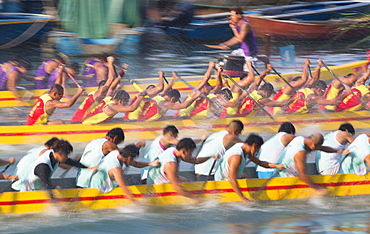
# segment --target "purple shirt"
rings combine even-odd
[[[248,30],[248,32],[243,42],[240,43],[240,47],[244,52],[245,56],[249,56],[252,57],[257,55],[258,54],[257,43],[254,34],[252,30]],[[248,20],[244,18],[241,24],[249,24]],[[237,32],[240,33],[241,29],[242,28],[238,25],[236,28]]]

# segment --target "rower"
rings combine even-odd
[[[359,79],[358,79],[354,85],[339,104],[337,105],[335,110],[336,112],[345,111],[356,111],[365,108],[364,102],[365,100],[367,101],[370,97],[370,92],[369,88],[365,85],[366,80],[368,80],[370,76],[370,68],[369,66],[365,74]]]
[[[243,194],[238,184],[237,179],[241,179],[243,171],[245,167],[247,158],[251,161],[260,166],[267,168],[276,168],[280,170],[284,169],[284,166],[281,164],[270,163],[265,161],[261,161],[255,156],[263,143],[263,139],[259,136],[254,134],[250,134],[244,142],[237,143],[225,152],[224,156],[221,157],[218,165],[215,172],[215,181],[229,180],[231,186],[234,191],[240,198],[243,203],[249,203],[249,201]]]
[[[85,117],[87,113],[88,113],[102,101],[106,96],[109,91],[110,88],[115,89],[119,83],[123,74],[121,74],[115,78],[114,67],[113,68],[114,57],[109,57],[107,58],[108,64],[107,63],[108,69],[108,78],[107,80],[103,80],[99,83],[98,88],[96,91],[90,92],[78,108],[71,119],[71,123],[82,123],[82,121]]]
[[[264,143],[256,156],[262,161],[267,161],[273,163],[277,163],[280,155],[285,148],[295,137],[296,130],[293,124],[289,122],[283,122],[278,129],[278,133],[265,142]],[[258,178],[272,178],[274,174],[274,169],[266,168],[257,165],[256,171],[257,171]]]
[[[324,98],[325,91],[327,87],[326,82],[319,80],[313,83],[312,87],[303,88],[299,89],[293,97],[294,101],[285,109],[285,113],[287,114],[302,113],[306,113],[310,111],[316,104],[325,105],[334,105],[339,102],[343,99],[345,94],[341,94],[334,98],[335,99],[328,100]]]
[[[167,125],[163,130],[163,134],[154,139],[151,144],[145,151],[143,158],[144,163],[145,162],[151,162],[158,158],[159,155],[165,151],[165,150],[174,145],[177,145],[179,141],[177,138],[179,132],[177,128],[173,125]],[[147,175],[150,168],[148,167],[144,167],[146,168],[142,168],[140,173],[141,175],[141,180],[142,184],[146,184]]]
[[[49,125],[60,124],[64,124],[64,120],[57,120],[49,121],[50,116],[53,114],[56,108],[69,108],[74,105],[78,98],[84,91],[83,87],[79,87],[77,92],[72,96],[73,97],[66,102],[60,101],[64,94],[64,89],[60,84],[55,84],[50,88],[49,92],[40,96],[34,105],[29,113],[27,118],[26,125],[40,125],[45,124]]]
[[[155,167],[159,166],[158,161],[150,162],[139,162],[134,160],[139,154],[139,148],[132,144],[125,146],[121,151],[113,151],[108,154],[99,164],[97,173],[91,175],[89,179],[89,183],[88,188],[98,188],[101,193],[107,193],[113,190],[118,185],[122,189],[123,193],[129,200],[135,204],[137,203],[132,194],[125,181],[124,174],[125,169],[129,167],[130,165],[139,168],[150,166]]]
[[[62,53],[57,54],[54,59],[50,60],[44,60],[40,66],[38,68],[35,75],[35,88],[38,89],[43,89],[46,87],[45,83],[45,79],[61,64],[66,64],[68,61],[68,56]]]
[[[177,89],[172,89],[162,96],[158,95],[148,102],[146,104],[143,108],[142,114],[139,118],[140,121],[154,121],[159,119],[169,110],[178,110],[186,108],[192,104],[200,95],[199,91],[195,92],[190,99],[186,100],[181,103],[176,103],[180,100],[181,94]]]
[[[354,141],[355,128],[349,123],[345,123],[340,126],[338,131],[334,131],[329,133],[324,136],[324,141],[323,146],[329,146],[337,150],[344,150],[347,144]],[[338,173],[341,163],[341,153],[328,153],[321,151],[317,151],[315,160],[317,171],[322,175],[334,175]]]
[[[348,147],[348,153],[342,160],[338,174],[345,174],[352,173],[356,175],[364,175],[367,173],[367,169],[369,169],[370,161],[370,132],[365,134],[361,134],[355,138],[355,139]]]
[[[147,184],[161,184],[170,183],[175,191],[179,194],[185,197],[192,199],[197,202],[199,202],[199,198],[195,196],[188,191],[183,188],[180,184],[178,173],[179,165],[178,165],[181,160],[192,164],[198,164],[207,161],[212,157],[208,157],[196,158],[191,156],[196,146],[195,142],[189,138],[182,138],[175,147],[171,147],[167,149],[162,153],[158,156],[160,167],[152,168],[148,171]]]
[[[42,155],[38,157],[34,164],[33,164],[31,173],[28,176],[26,180],[22,183],[20,191],[22,192],[27,191],[46,189],[48,192],[52,200],[55,201],[54,195],[51,190],[52,189],[58,188],[58,186],[54,186],[51,182],[51,178],[53,174],[58,167],[60,163],[62,163],[80,168],[84,168],[92,170],[96,170],[96,167],[91,167],[89,168],[82,164],[72,159],[68,158],[68,155],[73,151],[73,147],[68,141],[62,140],[58,140],[54,142],[52,149],[45,151]],[[37,182],[41,180],[42,186]]]
[[[308,68],[310,64],[310,62],[307,58],[304,62],[304,66],[302,76],[295,77],[293,80],[288,83],[275,94],[271,99],[274,101],[282,101],[287,100],[296,93],[296,90],[300,88],[304,85],[305,85],[308,79]],[[271,115],[275,116],[276,115],[282,114],[284,112],[282,108],[280,107],[269,107],[267,109]]]
[[[14,174],[18,176],[19,180],[14,183],[11,185],[12,189],[19,191],[20,190],[22,185],[28,177],[32,172],[33,168],[31,165],[33,165],[39,156],[41,156],[45,151],[53,149],[52,148],[54,143],[60,140],[56,137],[54,137],[45,142],[43,146],[41,146],[33,148],[26,153],[18,163],[15,170],[14,169]]]
[[[208,82],[211,77],[212,70],[215,68],[215,62],[210,61],[212,62],[209,62],[208,68],[202,79],[190,94],[186,97],[184,101],[191,99],[191,98],[196,90],[198,90],[201,92],[201,96],[199,97],[189,106],[187,108],[181,109],[174,115],[174,118],[189,118],[192,112],[198,108],[203,102],[207,101],[207,99],[208,95],[212,94],[220,90],[222,86],[222,84],[220,84],[221,74],[220,74],[222,70],[218,69],[218,77],[216,82],[216,86],[213,88]]]
[[[84,85],[87,87],[96,87],[101,81],[106,79],[108,72],[107,66],[106,66],[108,55],[105,53],[101,53],[94,59],[89,59],[84,62],[83,76],[87,76],[91,78],[89,78],[84,80]]]
[[[321,195],[326,195],[329,191],[329,190],[312,182],[312,181],[308,176],[306,168],[306,164],[307,154],[312,151],[319,150],[324,151],[330,153],[336,153],[341,151],[339,151],[323,145],[324,139],[323,135],[319,133],[315,133],[307,137],[299,136],[294,138],[287,146],[284,150],[279,157],[278,163],[284,164],[285,169],[278,172],[279,177],[293,177],[297,176],[305,183],[309,186],[317,191]]]
[[[197,157],[198,159],[212,157],[216,155],[223,156],[226,150],[232,147],[233,145],[243,141],[238,137],[244,129],[243,123],[239,120],[232,120],[225,129],[218,132],[212,134],[206,139],[201,148]],[[211,170],[214,160],[212,159],[204,161],[206,162],[198,164],[194,167],[197,181],[203,181],[207,180],[209,176],[211,171],[211,180],[214,174]]]
[[[158,74],[159,80],[157,85],[149,85],[145,90],[149,90],[153,91],[151,97],[145,97],[140,103],[137,109],[131,112],[127,112],[124,117],[123,119],[126,120],[138,120],[138,119],[142,113],[144,107],[146,103],[150,101],[154,96],[156,96],[162,92],[168,92],[168,90],[172,89],[172,85],[167,85],[165,90],[164,85],[164,72],[159,70]],[[131,101],[131,104],[135,102],[137,98],[138,97],[134,97]]]

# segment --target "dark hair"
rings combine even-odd
[[[118,100],[123,102],[128,101],[130,100],[130,96],[129,95],[125,90],[119,90],[119,92],[118,90],[112,98],[112,100]]]
[[[125,158],[129,157],[136,158],[139,154],[139,148],[133,144],[130,144],[126,146],[121,150],[120,149],[120,154]]]
[[[232,11],[233,11],[237,14],[243,14],[243,11],[241,7],[237,6],[233,7],[229,10]]]
[[[111,129],[111,130],[107,132],[106,136],[112,138],[117,137],[117,141],[121,142],[124,141],[125,137],[124,132],[122,129],[123,128],[115,128]]]
[[[147,90],[151,88],[155,88],[157,86],[153,85],[149,85],[146,87],[146,91]]]
[[[72,68],[74,71],[78,72],[79,71],[79,67],[80,67],[78,63],[76,62],[70,62],[68,65],[68,67]]]
[[[50,147],[53,146],[54,142],[58,141],[60,140],[56,137],[54,137],[50,139],[43,144]]]
[[[172,132],[174,134],[178,134],[179,132],[177,128],[173,125],[170,125],[166,126],[163,130],[163,135],[164,135],[169,132]]]
[[[196,145],[194,141],[190,138],[184,138],[180,140],[176,146],[177,151],[178,150],[185,149],[186,151],[191,150],[196,148]]]
[[[292,80],[292,81],[296,81],[302,78],[301,76],[296,76],[298,77],[294,77]]]
[[[59,54],[55,56],[55,59],[60,61],[60,62],[64,64],[68,62],[68,56],[62,53],[57,53]]]
[[[110,56],[106,53],[102,53],[98,55],[97,58],[99,60],[104,61],[102,62],[107,62],[107,57],[108,57]]]
[[[289,122],[285,122],[281,124],[278,130],[278,132],[285,132],[290,134],[295,135],[296,131],[296,130],[293,124]]]
[[[233,96],[229,88],[224,88],[218,93],[221,95],[225,95],[226,99],[229,100],[233,98]]]
[[[270,83],[266,83],[262,85],[259,89],[263,91],[270,92],[272,93],[274,90],[274,88],[272,84]]]
[[[73,148],[71,144],[68,141],[64,140],[59,140],[54,142],[52,147],[55,152],[65,151],[63,152],[67,154],[67,155],[71,153],[72,151],[73,153]]]
[[[327,87],[326,83],[324,81],[320,80],[316,81],[315,81],[312,86],[312,88],[315,88],[325,90]]]
[[[254,144],[257,146],[261,146],[264,142],[261,136],[252,133],[252,134],[249,135],[245,141],[245,143],[249,145],[250,146],[252,146]]]
[[[64,91],[63,85],[62,87],[60,84],[55,84],[50,88],[50,92],[54,92],[55,91],[59,92],[60,91]]]
[[[28,60],[21,58],[16,61],[18,64],[17,66],[19,67],[23,67],[28,70],[31,70],[32,69],[32,65]]]
[[[180,93],[177,89],[172,89],[165,95],[171,98],[174,97],[176,98],[180,98],[181,94]]]
[[[232,120],[229,125],[230,127],[235,129],[236,130],[240,130],[238,131],[242,132],[244,128],[244,124],[239,120]]]
[[[105,85],[107,81],[108,80],[101,80],[98,85],[98,89],[99,88]]]
[[[339,130],[348,132],[349,133],[352,135],[356,134],[355,133],[355,130],[352,124],[348,123],[344,123],[346,124],[342,124],[339,128]]]

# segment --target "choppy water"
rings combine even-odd
[[[1,227],[1,232],[10,233],[129,233],[252,233],[370,233],[370,210],[366,205],[370,200],[369,196],[362,197],[332,198],[286,201],[255,202],[247,206],[237,203],[219,204],[206,201],[198,206],[147,207],[140,209],[131,207],[114,210],[87,211],[76,213],[69,213],[59,216],[54,213],[31,215],[12,215],[0,217]]]
[[[70,213],[60,216],[40,214],[34,215],[6,215],[0,216],[0,232],[7,233],[138,233],[146,232],[151,233],[370,233],[370,210],[367,205],[370,201],[369,195],[362,197],[330,198],[290,201],[256,202],[249,206],[244,206],[238,203],[224,204],[216,204],[211,201],[207,201],[200,206],[164,207],[125,208],[118,210],[94,211],[88,211],[77,213]],[[216,61],[216,56],[222,51],[212,50],[191,41],[181,41],[176,38],[169,38],[155,29],[143,36],[141,41],[137,48],[139,53],[135,55],[117,55],[120,61],[130,64],[129,73],[131,78],[155,77],[158,70],[164,70],[168,77],[171,70],[177,71],[181,75],[202,75],[205,71],[210,60]],[[304,58],[311,58],[313,66],[318,58],[323,58],[327,65],[335,65],[364,59],[370,42],[358,46],[346,47],[349,43],[328,41],[312,42],[299,42],[273,41],[271,62],[282,73],[302,68]],[[17,53],[29,59],[36,68],[44,58],[40,53],[40,48],[36,45],[26,45],[21,47],[2,51],[0,62],[6,61],[13,55]],[[279,55],[279,46],[296,45],[296,67],[282,67]],[[19,146],[0,146],[1,159],[15,155],[18,159],[29,149],[35,145]],[[74,144],[76,154],[83,151],[84,144]],[[82,64],[85,58],[80,57],[71,59]],[[267,134],[263,136],[265,140],[271,135]],[[264,43],[260,43],[262,52]],[[59,176],[61,172],[57,171],[55,175]],[[306,133],[311,129],[308,125]]]

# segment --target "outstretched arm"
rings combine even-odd
[[[234,191],[240,198],[243,203],[249,203],[249,201],[243,194],[239,186],[237,179],[238,168],[241,163],[242,159],[240,158],[243,156],[239,155],[233,155],[228,158],[229,169],[229,182],[231,186]]]
[[[116,167],[111,169],[110,169],[108,173],[109,173],[110,177],[114,179],[122,190],[125,195],[127,198],[128,199],[135,204],[137,204],[137,202],[131,192],[126,183],[124,178],[124,174],[122,168]]]

